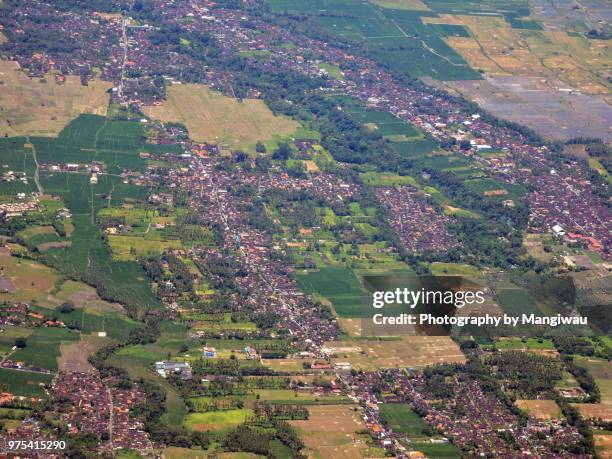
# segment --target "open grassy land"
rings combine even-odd
[[[299,274],[297,277],[298,284],[302,290],[308,293],[315,293],[329,300],[332,304],[337,314],[343,317],[349,317],[360,316],[362,307],[362,290],[358,279],[350,268],[342,267],[327,267],[305,274]]]
[[[404,434],[411,439],[410,448],[423,453],[428,457],[437,458],[461,458],[461,451],[456,447],[449,443],[435,444],[430,443],[430,435],[434,432],[425,421],[406,404],[389,404],[385,403],[380,406],[380,412],[381,420],[392,429],[394,433]]]
[[[55,311],[58,319],[71,326],[79,328],[83,334],[96,334],[100,332],[105,332],[108,337],[119,340],[125,340],[133,329],[142,327],[142,323],[133,320],[121,313],[114,311],[98,311],[87,308],[77,309],[69,313],[63,313],[60,311]]]
[[[363,458],[362,453],[366,446],[352,441],[357,432],[365,428],[359,412],[354,410],[354,406],[348,405],[327,405],[323,406],[308,406],[310,416],[308,420],[302,421],[290,421],[290,424],[297,428],[306,446],[310,452],[309,457],[316,457],[325,458],[340,457],[354,459]]]
[[[258,399],[278,404],[305,404],[310,406],[317,404],[337,404],[346,402],[350,402],[347,396],[337,396],[333,395],[329,396],[323,396],[312,393],[302,392],[297,392],[290,389],[257,389],[252,392],[260,397]]]
[[[395,432],[405,434],[411,436],[423,436],[423,430],[428,427],[426,422],[406,404],[391,404],[385,403],[380,406],[380,415],[383,422],[391,428]]]
[[[503,338],[495,341],[495,347],[499,350],[553,350],[556,348],[550,339],[544,339],[528,338],[524,339],[514,338]]]
[[[10,281],[12,287],[5,292],[0,294],[0,301],[25,302],[30,302],[34,301],[39,304],[50,304],[47,298],[49,293],[53,290],[55,283],[59,277],[58,273],[54,270],[34,261],[12,256],[4,251],[0,251],[0,265],[2,269],[0,272],[0,278]]]
[[[83,283],[70,280],[65,280],[60,286],[55,288],[51,298],[59,303],[67,301],[71,301],[77,308],[83,308],[88,312],[94,314],[99,314],[107,312],[125,312],[120,304],[116,303],[110,303],[100,299],[95,289]]]
[[[30,328],[18,326],[6,325],[2,327],[2,331],[0,334],[0,353],[5,353],[10,351],[14,345],[15,339],[21,337],[25,338],[31,334],[34,330],[34,328]]]
[[[189,430],[200,431],[217,430],[237,425],[243,423],[248,416],[253,413],[251,410],[243,409],[236,409],[232,410],[216,411],[202,413],[190,413],[185,419],[184,424]]]
[[[597,431],[594,435],[595,448],[599,456],[603,459],[612,459],[612,432],[608,431],[601,432]]]
[[[289,135],[295,132],[300,124],[285,117],[275,116],[262,100],[247,99],[240,102],[212,90],[205,85],[185,84],[170,86],[167,90],[167,99],[163,105],[145,108],[145,113],[152,118],[167,122],[181,122],[188,128],[191,138],[197,141],[216,143],[229,148],[253,151],[257,141],[267,141],[272,140],[274,135]]]
[[[384,368],[419,367],[441,363],[462,363],[466,360],[458,346],[450,337],[442,336],[406,336],[399,339],[383,339],[379,340],[365,339],[328,342],[325,347],[332,348],[337,356],[334,361],[351,363],[352,367],[366,371]]]
[[[386,187],[391,186],[395,186],[410,185],[416,187],[418,186],[416,180],[410,176],[401,176],[396,174],[377,172],[366,172],[360,174],[360,178],[366,185],[375,186],[382,186]]]
[[[91,336],[81,336],[81,340],[67,343],[65,342],[60,344],[60,356],[58,359],[58,366],[60,371],[94,372],[94,367],[89,363],[88,358],[104,345],[111,341],[106,338]]]
[[[599,387],[601,394],[602,403],[607,403],[612,405],[612,363],[602,359],[589,357],[575,356],[575,363],[580,366],[586,368],[595,380]]]
[[[93,113],[105,115],[109,98],[107,91],[112,85],[108,82],[97,80],[90,81],[88,86],[81,85],[79,76],[68,76],[65,83],[59,85],[55,83],[53,75],[47,75],[42,83],[39,79],[32,79],[26,76],[19,68],[18,63],[11,61],[0,61],[0,80],[3,84],[0,94],[0,135],[8,134],[10,136],[22,135],[55,136],[66,126],[70,120],[82,113]]]
[[[130,236],[126,235],[124,236],[109,236],[109,244],[113,253],[113,259],[120,261],[134,261],[143,256],[158,255],[166,248],[177,249],[182,247],[181,241],[177,239],[155,238],[157,237]]]
[[[51,375],[36,373],[0,368],[0,382],[6,386],[8,391],[16,395],[31,397],[45,397],[45,392],[40,386],[40,384],[49,384],[53,376]]]
[[[560,408],[554,400],[517,400],[516,405],[521,409],[533,416],[539,419],[559,419],[563,417]]]

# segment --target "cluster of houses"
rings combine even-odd
[[[511,184],[522,182],[529,185],[528,201],[531,205],[531,230],[549,232],[554,225],[560,225],[568,231],[586,238],[583,242],[607,257],[612,243],[609,212],[598,196],[583,167],[577,163],[560,168],[547,148],[532,145],[524,135],[512,129],[495,125],[477,113],[468,112],[465,107],[441,93],[422,87],[405,87],[374,62],[320,40],[316,40],[268,23],[241,10],[225,9],[221,6],[155,0],[152,5],[167,21],[190,33],[206,33],[214,38],[225,53],[266,51],[267,60],[254,60],[253,64],[269,70],[286,69],[303,73],[313,77],[326,76],[323,92],[342,92],[362,100],[375,109],[386,110],[415,125],[434,138],[446,142],[450,139],[469,141],[470,147],[467,151],[454,147],[458,154],[472,155],[482,150],[493,149],[508,152],[503,159],[490,158],[482,161],[496,180]],[[231,76],[227,71],[203,68],[187,53],[168,53],[170,61],[157,59],[166,44],[151,39],[156,29],[150,24],[133,22],[114,15],[103,15],[86,11],[54,11],[56,19],[50,27],[53,32],[70,35],[79,44],[74,51],[52,55],[41,53],[28,54],[22,51],[17,42],[11,50],[17,60],[34,75],[41,76],[49,70],[58,70],[62,74],[80,74],[86,82],[95,67],[102,69],[102,78],[114,82],[113,96],[120,104],[137,106],[161,103],[165,93],[156,81],[157,76],[179,83],[188,68],[191,80],[203,82],[232,95]],[[50,13],[54,6],[30,1],[19,5],[5,26],[17,34],[26,34],[37,27],[36,17]],[[342,68],[342,79],[336,79],[321,70],[320,62],[332,63]],[[96,42],[87,39],[92,28],[98,32]],[[515,206],[513,200],[504,200],[504,205]],[[249,93],[252,97],[260,97],[253,88]],[[288,42],[295,46],[281,46]]]
[[[405,248],[410,252],[423,252],[446,253],[451,249],[460,246],[460,242],[448,232],[447,225],[452,219],[445,215],[427,200],[426,196],[408,186],[403,186],[398,189],[385,187],[376,189],[376,194],[378,198],[388,210],[390,224],[399,236]]]
[[[21,217],[30,212],[34,212],[39,210],[39,199],[35,196],[31,196],[28,200],[28,196],[24,193],[18,193],[16,197],[16,201],[0,203],[0,217],[6,220],[17,217]]]
[[[293,279],[286,274],[292,269],[273,255],[276,250],[269,234],[250,225],[243,210],[244,205],[252,201],[253,196],[233,196],[234,184],[251,185],[261,193],[267,190],[308,191],[330,201],[344,201],[353,195],[355,187],[332,175],[322,174],[303,179],[293,179],[279,170],[273,170],[267,175],[257,174],[238,168],[230,173],[216,167],[223,159],[216,156],[205,157],[193,156],[189,158],[189,168],[167,178],[176,182],[183,188],[192,191],[191,205],[205,216],[207,221],[217,223],[224,231],[224,243],[220,249],[210,248],[195,249],[193,255],[203,261],[213,262],[223,256],[220,250],[231,251],[238,259],[235,264],[240,266],[243,273],[235,279],[241,290],[249,293],[244,300],[243,308],[256,312],[276,312],[280,317],[279,328],[286,328],[299,344],[306,347],[335,338],[338,331],[336,323],[320,317],[316,308],[312,307],[310,298],[303,294]]]
[[[143,422],[131,414],[131,408],[137,404],[146,403],[145,392],[136,384],[131,389],[118,388],[117,381],[110,378],[103,379],[96,371],[87,373],[79,372],[60,373],[54,381],[52,389],[55,400],[62,400],[71,402],[59,404],[57,409],[60,422],[72,433],[84,432],[96,434],[101,440],[98,450],[99,453],[111,453],[115,450],[122,449],[130,449],[145,453],[151,453],[154,446],[144,428]]]
[[[49,431],[44,422],[33,418],[27,418],[17,427],[11,427],[4,429],[0,435],[0,457],[26,457],[34,459],[58,459],[66,457],[66,448],[57,448],[41,449],[37,450],[33,448],[26,451],[21,451],[17,453],[14,448],[10,448],[10,442],[23,441],[30,441],[34,442],[43,440],[52,442],[57,441],[64,441],[64,438],[60,438],[57,434]]]
[[[452,440],[453,444],[470,454],[492,457],[530,457],[553,458],[558,457],[558,451],[569,451],[573,445],[581,441],[582,437],[576,428],[560,420],[539,420],[530,416],[525,426],[521,424],[517,416],[501,403],[494,393],[484,392],[479,382],[464,374],[448,377],[445,382],[451,386],[453,398],[440,400],[428,392],[426,378],[420,373],[410,374],[401,368],[382,372],[367,372],[342,376],[343,383],[350,389],[350,397],[359,403],[363,409],[363,419],[371,433],[386,450],[404,457],[419,457],[410,451],[411,439],[402,433],[394,432],[380,416],[380,403],[398,403],[407,404],[431,426],[434,433],[430,441],[443,443]],[[571,457],[589,457],[578,454]],[[378,388],[379,393],[375,393],[374,388]]]
[[[600,200],[581,165],[575,162],[560,168],[548,149],[531,145],[524,135],[508,128],[496,126],[444,96],[423,88],[406,88],[372,61],[248,16],[244,11],[202,6],[195,2],[151,1],[165,22],[191,32],[210,33],[226,52],[269,50],[271,59],[257,63],[268,70],[288,69],[312,76],[322,76],[319,61],[335,63],[344,69],[342,81],[329,77],[321,92],[342,91],[367,103],[369,107],[387,111],[417,126],[436,140],[468,140],[471,148],[455,152],[470,156],[489,148],[506,151],[505,157],[482,159],[490,174],[501,183],[529,185],[530,226],[533,231],[556,231],[581,242],[607,256],[612,243],[609,212]],[[291,177],[277,169],[263,175],[245,171],[239,167],[230,172],[221,167],[222,160],[204,146],[191,144],[177,160],[183,167],[135,178],[142,184],[164,181],[190,193],[190,207],[224,230],[220,248],[194,249],[190,255],[206,261],[233,253],[232,264],[241,268],[241,275],[235,278],[240,290],[248,293],[241,307],[260,314],[272,312],[279,316],[277,328],[287,330],[298,347],[318,357],[323,343],[335,339],[339,331],[335,320],[323,317],[310,298],[301,291],[290,274],[292,269],[280,260],[269,233],[250,225],[243,208],[253,202],[252,196],[236,196],[233,191],[237,183],[251,185],[260,193],[269,190],[308,191],[330,202],[346,202],[356,191],[356,187],[334,175],[321,173],[305,178]],[[85,85],[96,67],[102,69],[102,78],[113,82],[113,101],[138,107],[160,103],[165,93],[154,76],[163,75],[167,80],[179,83],[183,74],[231,94],[231,74],[206,68],[186,53],[174,52],[159,60],[159,44],[150,40],[154,30],[149,24],[134,24],[117,17],[89,14],[85,11],[57,11],[52,4],[25,1],[16,6],[16,14],[6,20],[16,37],[40,27],[36,19],[45,14],[56,19],[48,25],[49,31],[69,36],[78,44],[70,53],[23,53],[17,42],[10,50],[31,75],[42,76],[51,70],[80,75]],[[398,369],[384,375],[372,371],[353,375],[347,363],[325,364],[321,369],[336,369],[354,399],[362,406],[365,423],[380,445],[391,452],[408,452],[404,439],[380,420],[379,403],[409,403],[439,434],[440,442],[449,437],[456,445],[496,457],[514,457],[517,448],[523,457],[555,457],[554,446],[564,451],[582,437],[574,428],[556,421],[537,421],[531,417],[525,427],[492,395],[484,392],[476,380],[452,377],[453,399],[441,406],[428,398],[424,377],[410,376]],[[130,415],[130,408],[145,398],[140,388],[121,389],[96,373],[61,373],[52,386],[56,398],[68,400],[59,416],[72,432],[91,432],[103,438],[100,453],[126,447],[148,453],[153,446],[140,421]],[[377,197],[389,210],[392,225],[408,251],[446,252],[458,245],[446,228],[451,219],[433,207],[425,197],[405,186],[397,190],[378,188]],[[192,378],[189,362],[163,361],[154,365],[161,377],[177,374],[184,379]],[[90,172],[92,184],[103,169],[75,164],[48,166],[48,171]],[[0,205],[0,214],[20,215],[37,207],[25,201]],[[148,199],[155,204],[172,204],[173,193],[156,193]],[[214,358],[217,351],[205,347],[203,357]],[[248,358],[258,358],[254,348],[244,348]],[[516,446],[504,439],[503,431],[515,438]],[[382,387],[388,397],[374,391]],[[450,128],[461,124],[460,132]],[[176,136],[184,133],[177,127]]]
[[[177,375],[183,380],[192,380],[192,374],[191,367],[189,362],[181,361],[161,361],[155,363],[155,370],[161,377],[166,378],[170,375]]]

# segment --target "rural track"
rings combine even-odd
[[[36,149],[35,145],[31,142],[29,136],[25,136],[26,140],[32,151],[33,157],[35,164],[35,166],[34,181],[37,187],[38,192],[42,195],[44,191],[40,183],[39,176],[39,164],[37,158]]]

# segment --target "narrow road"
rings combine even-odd
[[[126,28],[127,24],[127,18],[123,17],[122,20],[122,37],[123,57],[118,90],[118,95],[121,102],[123,98],[123,83],[128,54],[128,45]]]
[[[113,444],[113,419],[114,407],[111,389],[107,387],[107,392],[109,399],[109,422],[108,427],[109,439],[109,443],[111,451],[115,450],[114,449]]]
[[[36,148],[35,146],[30,140],[29,136],[25,136],[27,142],[31,147],[32,153],[36,168],[35,167],[34,179],[37,189],[40,194],[43,194],[43,189],[40,183],[39,176],[39,164],[37,160]]]

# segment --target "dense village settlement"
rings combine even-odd
[[[396,457],[591,458],[612,455],[612,325],[610,318],[612,231],[608,175],[592,169],[584,158],[566,153],[574,144],[610,148],[594,138],[552,143],[520,125],[500,120],[463,99],[396,72],[366,47],[332,37],[297,13],[279,14],[269,4],[293,2],[176,0],[92,1],[8,0],[0,4],[0,90],[16,74],[52,93],[74,86],[93,92],[104,83],[99,111],[78,110],[52,135],[28,133],[19,111],[0,110],[4,138],[0,139],[0,449],[1,457]],[[498,335],[490,330],[448,330],[428,336],[365,336],[367,316],[367,275],[462,275],[491,294],[490,314],[588,316],[589,326],[552,332],[540,326]],[[26,103],[59,110],[70,103],[33,101]],[[347,19],[321,9],[323,17],[339,23]],[[54,446],[35,448],[29,442],[48,440]]]

